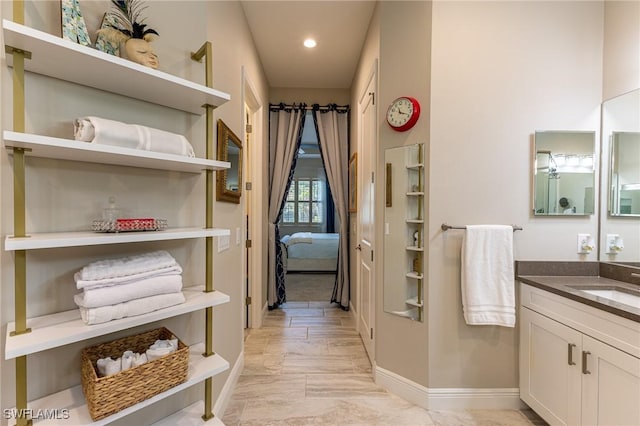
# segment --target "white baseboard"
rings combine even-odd
[[[244,353],[242,350],[236,361],[214,405],[213,411],[217,418],[223,418],[234,390],[244,367]]]
[[[382,368],[375,366],[375,383],[396,395],[423,408],[433,410],[487,409],[520,409],[525,407],[519,396],[519,388],[475,388],[469,389],[461,388],[428,388]]]

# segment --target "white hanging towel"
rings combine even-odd
[[[461,286],[464,318],[468,325],[496,325],[508,327],[515,327],[515,295],[513,247],[513,227],[506,225],[468,225],[463,239],[461,261]]]

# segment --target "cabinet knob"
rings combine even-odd
[[[361,251],[362,249],[361,245],[359,244],[354,248],[357,250]]]
[[[588,369],[587,363],[588,359],[587,357],[592,353],[588,351],[582,351],[582,373],[585,374],[591,374],[591,373]]]

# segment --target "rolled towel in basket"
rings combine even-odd
[[[98,359],[97,364],[98,371],[100,377],[103,377],[115,374],[121,371],[121,358],[118,358],[115,360],[110,357]]]
[[[154,128],[111,120],[93,116],[74,119],[74,136],[75,140],[94,143],[166,153],[195,157],[193,147],[184,136]]]
[[[147,362],[148,361],[146,353],[141,354],[137,353],[135,353],[132,362],[132,367],[137,367]]]
[[[178,343],[177,339],[172,339],[170,340],[157,340],[154,344],[150,346],[146,353],[148,361],[152,361],[161,357],[167,355],[176,351],[178,347]]]
[[[115,305],[105,306],[94,308],[79,308],[82,319],[87,325],[98,324],[127,317],[137,316],[164,308],[180,304],[185,302],[185,298],[182,292],[152,296],[133,300]]]
[[[175,293],[181,291],[183,283],[182,279],[182,275],[175,273],[170,275],[164,275],[147,278],[116,286],[100,287],[96,288],[92,287],[85,287],[83,292],[74,296],[74,300],[77,305],[86,308],[93,308],[103,306],[113,305],[136,299],[162,294]]]
[[[134,359],[134,355],[138,355],[133,353],[133,351],[128,350],[123,353],[121,360],[121,370],[123,371],[128,369],[132,367],[133,359]]]

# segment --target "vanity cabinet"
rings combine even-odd
[[[14,196],[14,235],[6,236],[3,250],[12,252],[15,272],[15,321],[7,324],[4,358],[16,362],[16,413],[36,413],[54,408],[67,411],[67,419],[56,419],[52,424],[94,424],[88,412],[80,385],[31,401],[27,401],[27,385],[38,380],[27,375],[27,356],[103,335],[109,341],[109,334],[199,311],[206,312],[201,341],[191,345],[187,381],[164,392],[97,422],[107,424],[204,381],[204,398],[173,417],[168,424],[174,424],[178,421],[199,424],[212,418],[212,377],[227,370],[230,364],[212,350],[213,307],[230,302],[229,296],[213,289],[213,237],[230,235],[230,230],[214,228],[212,222],[213,172],[228,168],[230,163],[213,160],[213,144],[212,109],[230,100],[230,95],[205,86],[136,64],[4,19],[2,25],[8,65],[13,68],[14,92],[14,128],[3,132],[3,144],[13,158]],[[26,253],[33,250],[101,246],[119,244],[123,254],[136,248],[128,244],[205,239],[206,272],[202,283],[184,283],[185,303],[145,314],[95,325],[84,325],[77,309],[31,318],[26,316],[29,265]],[[205,175],[208,190],[192,208],[207,208],[205,226],[175,228],[159,231],[106,234],[89,232],[61,232],[27,233],[25,217],[29,210],[23,193],[29,189],[24,176],[34,165],[25,165],[25,156],[72,161]],[[207,154],[205,159],[81,142],[24,132],[24,70],[149,102],[193,114],[207,114]],[[25,415],[17,419],[18,425],[30,424]],[[221,424],[216,418],[207,424]],[[208,72],[212,61],[209,55],[207,66]]]
[[[520,317],[520,398],[551,425],[640,425],[640,356],[640,325],[632,321],[527,285],[522,285]]]

